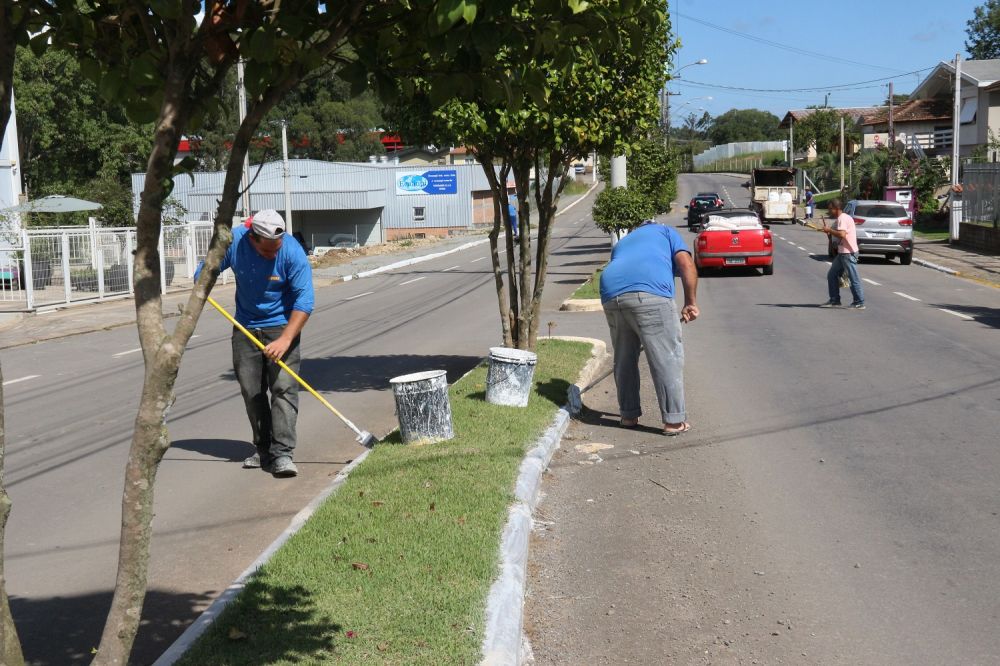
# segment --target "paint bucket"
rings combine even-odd
[[[454,437],[446,373],[444,370],[433,370],[395,377],[389,380],[393,390],[402,439],[405,444],[422,444],[448,440]]]
[[[537,361],[537,354],[529,351],[503,347],[491,347],[486,390],[486,401],[492,404],[520,407],[526,407],[533,384],[533,375]]]

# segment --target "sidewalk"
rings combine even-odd
[[[1000,255],[987,254],[957,245],[950,245],[947,241],[927,240],[915,237],[914,263],[934,264],[931,268],[943,268],[961,276],[1000,287]]]

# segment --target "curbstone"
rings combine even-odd
[[[566,299],[560,306],[561,311],[583,312],[602,311],[601,299]]]
[[[569,425],[571,414],[578,413],[579,409],[570,404],[559,409],[549,427],[525,455],[515,485],[515,501],[509,510],[509,516],[501,537],[500,554],[500,573],[492,585],[488,594],[481,666],[518,666],[525,663],[531,652],[523,637],[523,612],[526,587],[527,562],[533,511],[539,500],[542,476]],[[586,385],[597,373],[607,354],[607,346],[602,340],[570,336],[555,336],[554,339],[587,342],[592,345],[591,356],[573,387],[580,393],[579,385]]]
[[[955,276],[959,276],[963,275],[959,271],[952,269],[918,258],[913,258],[913,263],[918,265],[951,275]]]

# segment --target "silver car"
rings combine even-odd
[[[843,212],[851,216],[855,221],[859,250],[860,254],[881,254],[890,260],[898,255],[901,265],[910,265],[913,254],[913,221],[904,207],[897,202],[870,200],[851,200],[845,206]],[[831,238],[828,247],[830,258],[835,257],[837,252],[837,239]]]

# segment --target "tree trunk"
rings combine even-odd
[[[517,323],[516,347],[520,349],[531,349],[530,338],[530,329],[532,312],[531,305],[531,273],[532,269],[530,204],[528,200],[530,191],[529,163],[522,159],[514,164],[513,169],[518,196],[519,212],[519,276],[518,293],[519,307]]]
[[[556,204],[565,184],[568,162],[557,153],[553,153],[550,157],[544,188],[540,185],[541,174],[536,168],[536,201],[538,213],[538,234],[534,283],[531,291],[529,326],[527,349],[535,349],[541,316],[541,305],[547,270],[547,264],[549,256],[549,246],[556,213]],[[554,186],[557,177],[559,181],[558,187]]]
[[[503,219],[502,208],[505,204],[501,199],[501,182],[506,185],[506,174],[508,167],[504,166],[501,170],[501,178],[498,179],[493,163],[492,157],[488,155],[477,155],[493,193],[494,209],[494,224],[489,236],[492,266],[497,294],[502,336],[504,346],[509,347],[513,345],[511,311],[505,288],[503,274],[499,261],[498,244],[499,233]],[[511,251],[510,234],[507,234],[508,256]]]
[[[5,430],[3,384],[2,368],[0,368],[0,656],[5,666],[23,666],[24,660],[18,636],[10,610],[6,591],[3,553],[5,545],[5,528],[12,504],[6,492],[4,478]]]

